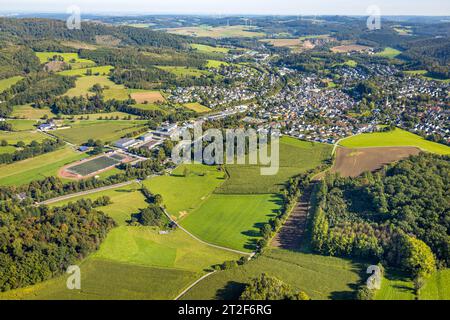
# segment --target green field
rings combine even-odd
[[[227,165],[226,169],[229,175],[229,178],[215,193],[235,194],[272,193],[278,193],[289,178],[316,167],[321,164],[322,161],[330,156],[332,147],[329,145],[307,142],[288,137],[284,137],[280,139],[280,157],[279,170],[276,175],[272,175],[262,176],[260,170],[260,166],[256,165]]]
[[[0,146],[0,154],[10,153],[14,153],[16,151],[16,147],[12,146]]]
[[[423,288],[421,289],[420,294],[420,300],[450,300],[450,270],[449,268],[437,271],[431,278],[427,279],[425,284]]]
[[[117,112],[99,113],[86,114],[72,115],[63,115],[60,117],[67,119],[72,119],[77,121],[76,124],[83,123],[84,121],[95,120],[103,120],[110,119],[112,116],[115,120],[118,116],[120,120],[122,120],[131,116],[131,119],[136,119],[137,117],[138,116],[128,114],[123,112],[121,112],[115,111]]]
[[[51,133],[71,143],[79,145],[86,142],[90,139],[98,140],[99,139],[104,142],[113,142],[130,132],[135,131],[140,128],[140,124],[135,122],[118,120],[110,121],[94,120],[96,121],[82,121],[67,129],[56,130]]]
[[[234,37],[232,38],[247,37],[251,38],[254,37],[265,37],[266,34],[258,31],[256,27],[237,25],[231,26],[225,26],[213,27],[206,25],[202,25],[200,26],[192,27],[170,28],[165,30],[170,33],[181,35],[197,37],[225,38]]]
[[[85,59],[83,59],[79,57],[78,53],[70,53],[50,52],[35,52],[36,55],[40,61],[41,64],[46,63],[55,55],[62,56],[64,61],[72,66],[72,68],[81,68],[93,66],[95,65],[95,62],[91,60]],[[76,60],[73,62],[69,62],[73,60]]]
[[[16,77],[12,77],[0,80],[0,93],[1,93],[15,84],[24,78],[21,76],[14,76]]]
[[[18,143],[19,141],[23,141],[26,144],[28,144],[34,140],[34,141],[41,142],[45,139],[49,139],[49,137],[42,133],[38,132],[28,132],[24,131],[18,132],[12,132],[0,131],[0,142],[1,140],[5,140],[7,141],[9,145],[14,145]]]
[[[307,253],[289,251],[277,249],[272,249],[267,251],[261,256],[242,266],[228,270],[219,272],[203,280],[189,291],[183,298],[188,300],[207,299],[237,299],[248,282],[253,278],[259,277],[263,272],[276,277],[298,290],[304,291],[314,300],[337,299],[350,299],[354,297],[354,289],[360,281],[359,273],[365,267],[350,260],[327,256],[323,256]]]
[[[255,249],[255,245],[260,236],[259,228],[263,223],[267,222],[278,213],[281,208],[282,202],[280,198],[275,195],[266,194],[260,195],[225,195],[213,194],[210,198],[197,209],[181,220],[181,225],[200,238],[208,242],[239,250],[251,251]]]
[[[51,176],[56,176],[59,169],[65,165],[84,158],[88,155],[76,152],[70,148],[65,148],[28,159],[10,164],[0,166],[0,185],[20,185],[28,183],[34,180],[42,179]]]
[[[207,75],[211,74],[208,71],[190,67],[169,66],[156,66],[159,68],[163,70],[171,73],[180,78],[191,77],[195,77],[193,78],[204,76],[202,75]]]
[[[101,85],[104,89],[103,94],[105,99],[108,100],[114,99],[119,100],[125,100],[129,98],[128,90],[122,85],[118,85],[113,82],[109,80],[107,76],[84,76],[77,79],[75,88],[69,89],[65,94],[65,96],[73,97],[82,96],[91,96],[95,94],[89,90],[96,84]]]
[[[415,297],[414,292],[414,287],[412,281],[401,273],[397,271],[391,271],[387,270],[385,275],[382,280],[381,289],[376,291],[375,298],[377,300],[414,300]]]
[[[36,129],[37,122],[35,121],[37,120],[26,120],[18,119],[14,119],[12,120],[7,120],[8,123],[12,124],[12,129],[15,131],[28,131]]]
[[[221,47],[217,47],[200,44],[191,44],[191,48],[195,49],[201,52],[210,53],[228,53],[229,51],[229,49]]]
[[[58,74],[66,76],[86,76],[86,73],[89,69],[92,73],[92,75],[102,75],[104,76],[109,74],[113,68],[112,66],[101,66],[97,67],[86,68],[67,70],[59,72],[58,73]]]
[[[211,109],[207,107],[200,104],[200,103],[194,102],[196,103],[188,103],[184,104],[185,107],[198,113],[203,113],[210,112],[211,110]]]
[[[45,116],[49,117],[50,118],[55,116],[50,109],[51,108],[46,107],[41,109],[32,107],[31,105],[21,105],[19,106],[14,106],[13,111],[11,115],[12,117],[28,119],[40,119]]]
[[[207,60],[207,62],[206,66],[209,68],[219,68],[223,65],[224,66],[229,66],[229,63],[223,61],[215,60]]]
[[[429,152],[440,154],[450,154],[450,147],[429,141],[419,136],[404,130],[398,128],[389,132],[381,132],[362,134],[349,137],[342,140],[338,143],[342,146],[350,148],[395,146],[409,146],[416,147]]]
[[[401,51],[398,50],[390,47],[385,47],[383,51],[375,54],[377,56],[388,58],[392,59],[397,57],[397,56],[401,54]]]
[[[216,167],[212,167],[197,164],[193,165],[184,165],[179,167],[169,176],[160,176],[144,181],[144,185],[154,194],[162,194],[164,203],[169,213],[176,218],[184,215],[199,207],[220,184],[224,182],[224,173],[217,171]],[[189,173],[185,178],[183,175],[185,167],[189,169]]]

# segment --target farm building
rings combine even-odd
[[[153,139],[153,135],[152,133],[148,133],[139,137],[139,140],[146,142],[148,142],[152,140]]]
[[[177,133],[178,131],[178,125],[176,124],[170,124],[163,126],[159,127],[155,133],[156,134],[162,137],[171,137]]]
[[[52,123],[44,123],[46,124],[42,124],[38,126],[38,129],[41,131],[46,131],[53,130],[55,129],[55,125]]]
[[[130,138],[124,138],[119,140],[114,143],[115,146],[122,149],[126,149],[135,145],[139,142],[138,141],[134,139]]]

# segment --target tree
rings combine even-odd
[[[405,251],[405,255],[403,261],[403,265],[405,269],[411,272],[413,276],[418,277],[426,278],[430,276],[436,269],[436,264],[434,256],[430,248],[422,241],[413,237],[406,235],[404,239],[405,243],[404,249]]]
[[[5,140],[1,140],[0,145],[1,146],[3,147],[8,146],[8,142]]]
[[[276,278],[263,273],[260,277],[252,280],[246,287],[240,297],[240,300],[310,300],[309,296],[304,292],[296,292],[288,285],[282,281]]]

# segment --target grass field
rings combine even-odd
[[[227,165],[226,169],[229,175],[229,178],[215,193],[236,194],[261,193],[278,193],[285,183],[291,177],[316,167],[325,159],[330,156],[332,147],[330,145],[311,143],[288,137],[284,137],[280,139],[280,157],[279,170],[276,175],[272,175],[262,176],[260,170],[261,166],[255,165]]]
[[[415,297],[414,292],[414,287],[412,281],[404,276],[402,273],[395,271],[391,271],[387,270],[385,275],[382,280],[381,289],[376,291],[375,298],[377,300],[414,300]]]
[[[170,66],[156,66],[159,68],[166,71],[171,73],[180,78],[187,77],[200,77],[204,75],[208,75],[210,74],[208,71],[190,67]]]
[[[122,85],[118,85],[113,82],[109,80],[107,76],[86,76],[76,79],[76,87],[68,90],[65,94],[65,96],[73,97],[80,96],[91,96],[95,94],[89,90],[96,84],[101,85],[104,89],[103,94],[106,100],[116,99],[117,100],[125,100],[129,98],[128,90]]]
[[[26,144],[28,144],[34,140],[34,141],[41,142],[45,139],[49,139],[49,137],[42,133],[38,132],[26,132],[28,131],[14,132],[0,131],[0,141],[5,140],[6,140],[9,145],[14,145],[18,143],[19,141],[23,141]]]
[[[267,251],[261,256],[240,267],[218,272],[202,281],[188,292],[183,298],[187,300],[208,299],[238,299],[246,283],[264,273],[274,276],[287,283],[297,290],[304,290],[313,300],[340,299],[353,298],[353,292],[360,280],[361,264],[345,259],[299,252],[295,252],[278,249],[272,249]]]
[[[439,81],[440,82],[450,83],[450,79],[442,79],[434,77],[433,76],[429,74],[427,70],[409,70],[403,72],[408,75],[418,76],[423,78],[427,80]]]
[[[401,51],[398,50],[390,47],[386,47],[382,52],[376,53],[376,56],[384,57],[392,59],[396,57],[401,54]]]
[[[16,152],[16,147],[12,146],[0,146],[0,154],[10,153],[14,153],[15,150]]]
[[[398,128],[389,132],[380,132],[356,135],[342,140],[339,144],[345,147],[351,148],[372,147],[397,146],[413,146],[429,152],[440,154],[450,154],[450,147],[429,141],[419,136],[404,130]]]
[[[51,108],[46,107],[41,109],[37,108],[34,108],[30,105],[21,105],[19,106],[15,106],[11,115],[12,117],[28,119],[40,119],[45,116],[50,117],[56,116],[54,115],[50,109]]]
[[[209,68],[220,68],[222,66],[229,66],[229,63],[223,61],[217,60],[207,60],[207,62],[206,66]]]
[[[171,176],[160,176],[144,181],[144,185],[153,193],[162,195],[167,209],[170,214],[176,218],[184,215],[199,207],[220,184],[224,182],[224,173],[217,171],[216,167],[211,167],[203,165],[196,164],[192,165],[184,165],[179,167],[173,172]],[[183,175],[185,167],[189,169],[189,173],[185,178]]]
[[[165,99],[159,91],[154,91],[138,90],[134,90],[132,91],[134,92],[130,93],[130,97],[135,100],[139,104],[147,102],[148,103],[163,102],[166,100]]]
[[[251,251],[255,249],[255,245],[260,236],[259,228],[263,223],[268,222],[270,218],[275,216],[281,208],[282,202],[278,196],[266,194],[262,195],[225,195],[213,194],[209,199],[198,208],[181,220],[182,226],[203,240],[212,243],[239,250]]]
[[[30,131],[36,129],[37,122],[36,121],[36,120],[13,119],[11,120],[7,120],[7,122],[11,124],[14,131]]]
[[[420,294],[420,300],[450,300],[450,270],[449,268],[437,271],[431,278],[427,279],[425,284],[423,288],[421,289]]]
[[[78,53],[70,53],[50,52],[35,52],[36,55],[40,61],[41,64],[46,63],[55,55],[62,56],[64,61],[72,66],[72,68],[79,68],[90,67],[95,65],[95,62],[91,60],[85,59],[83,59],[79,57]],[[70,61],[74,60],[74,62]]]
[[[109,121],[98,120],[94,121],[82,121],[74,125],[68,129],[56,130],[51,133],[65,140],[78,145],[86,142],[90,139],[98,140],[99,139],[104,142],[113,142],[130,132],[136,131],[140,127],[140,123],[119,120]]]
[[[62,149],[32,158],[6,165],[0,166],[0,185],[20,185],[28,183],[34,180],[42,179],[49,176],[56,176],[59,169],[63,166],[72,162],[85,158],[88,155],[75,152],[70,148],[67,147]]]
[[[171,28],[166,30],[169,33],[197,37],[225,38],[236,38],[247,37],[251,38],[258,37],[263,37],[267,34],[258,31],[256,27],[245,26],[239,25],[231,26],[227,26],[213,27],[205,25],[194,27]]]
[[[191,48],[194,49],[195,49],[201,52],[210,53],[228,53],[229,51],[229,49],[221,47],[217,47],[200,44],[191,44]]]
[[[88,114],[72,115],[63,115],[62,118],[68,119],[72,119],[76,121],[75,123],[79,123],[84,121],[97,120],[104,120],[108,119],[112,117],[113,117],[115,120],[118,116],[120,120],[122,120],[131,116],[132,120],[137,118],[137,116],[128,114],[128,113],[121,112],[115,111],[117,112],[99,113]]]
[[[58,73],[58,74],[68,76],[85,76],[88,70],[90,70],[92,75],[102,75],[104,76],[109,74],[113,68],[112,66],[99,66],[97,67],[84,68],[78,69],[66,70],[59,72]]]
[[[205,106],[204,106],[197,102],[193,103],[188,103],[184,104],[185,107],[198,113],[203,113],[212,111],[211,110],[211,109]]]
[[[168,111],[165,108],[160,106],[161,105],[153,104],[134,104],[133,107],[144,110],[157,110],[165,112]]]
[[[20,76],[14,76],[16,77],[12,77],[0,80],[0,93],[1,93],[15,84],[24,78]]]

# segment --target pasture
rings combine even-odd
[[[184,104],[184,108],[185,107],[198,113],[203,113],[210,112],[211,110],[211,109],[205,106],[204,106],[197,102],[193,102],[195,103],[188,103]]]
[[[207,60],[206,68],[220,68],[222,66],[229,66],[229,63],[223,61],[217,60]]]
[[[317,255],[306,252],[297,252],[278,249],[269,249],[259,257],[241,266],[214,274],[199,283],[184,295],[182,299],[190,300],[203,299],[207,300],[212,299],[237,299],[248,282],[252,279],[266,273],[279,279],[290,285],[295,289],[304,291],[314,300],[343,299],[352,299],[354,287],[360,282],[361,264],[345,259],[334,257]]]
[[[414,292],[414,286],[411,279],[407,278],[403,273],[395,270],[386,270],[382,281],[380,290],[377,290],[375,294],[375,300],[414,300],[415,297]]]
[[[297,47],[302,45],[302,41],[298,38],[288,38],[282,39],[283,38],[279,38],[275,39],[263,39],[259,41],[267,43],[275,47],[289,47],[287,48]]]
[[[420,292],[420,300],[450,300],[450,268],[439,270],[428,279],[426,281],[424,286]]]
[[[88,141],[89,139],[100,140],[104,142],[113,142],[124,136],[128,133],[133,132],[141,128],[140,122],[116,120],[112,121],[97,120],[95,121],[81,121],[75,124],[69,129],[62,129],[53,131],[52,134],[74,144],[80,145]]]
[[[288,137],[282,137],[280,140],[280,146],[279,150],[280,154],[279,169],[276,175],[261,175],[261,165],[226,165],[226,170],[229,176],[225,183],[216,190],[216,193],[233,194],[253,194],[278,193],[289,179],[294,176],[318,166],[326,159],[330,157],[332,148],[330,145],[308,142]]]
[[[0,81],[0,93],[8,89],[19,81],[24,78],[21,76],[15,76],[10,78],[2,79]]]
[[[358,52],[362,52],[367,51],[372,48],[371,47],[360,45],[353,44],[351,45],[342,45],[331,48],[331,51],[335,53],[339,53]]]
[[[403,146],[416,147],[424,151],[440,154],[450,154],[450,147],[437,143],[429,141],[419,136],[404,130],[397,128],[396,129],[388,132],[382,132],[368,133],[352,136],[341,140],[339,145],[349,148],[379,147]]]
[[[56,176],[59,169],[63,166],[86,157],[86,154],[75,152],[72,148],[67,147],[62,149],[10,164],[0,166],[0,185],[21,185],[50,176]]]
[[[55,116],[50,109],[51,108],[46,107],[42,108],[35,108],[33,107],[29,104],[26,105],[14,106],[13,111],[11,115],[13,117],[27,119],[40,119],[46,116],[50,118]]]
[[[172,28],[166,29],[166,32],[174,34],[196,37],[208,37],[220,39],[221,38],[246,38],[244,37],[252,38],[263,37],[267,35],[259,31],[257,27],[240,25],[212,27],[213,26],[201,25],[203,26],[190,27]]]
[[[66,76],[87,76],[89,71],[91,75],[101,75],[105,76],[109,74],[113,68],[114,67],[107,65],[109,66],[102,66],[86,68],[85,68],[66,70],[58,72],[58,74]]]
[[[191,48],[194,49],[198,50],[199,52],[212,53],[222,53],[224,54],[229,52],[229,50],[228,48],[209,46],[210,45],[196,44],[191,44]]]
[[[7,120],[7,123],[9,123],[12,125],[12,129],[15,131],[30,131],[36,129],[37,122],[36,120],[18,119],[14,119],[10,120]]]
[[[99,84],[104,88],[103,93],[106,100],[116,99],[117,100],[125,100],[129,98],[128,90],[122,85],[118,85],[113,82],[109,80],[107,76],[86,76],[77,78],[75,88],[69,89],[64,95],[69,97],[86,96],[91,96],[96,94],[90,90],[95,84]]]
[[[384,50],[375,54],[377,56],[388,58],[392,59],[397,57],[397,56],[401,54],[401,51],[398,50],[390,47],[385,47]]]
[[[154,177],[143,182],[146,187],[154,194],[161,194],[168,212],[175,218],[182,217],[200,206],[220,184],[224,182],[224,173],[217,170],[216,167],[197,164],[191,165],[183,165],[174,170],[170,176],[162,176]],[[184,175],[186,169],[187,176]]]
[[[71,53],[51,52],[35,52],[35,53],[39,60],[41,64],[47,63],[48,62],[55,56],[60,56],[62,57],[64,62],[70,64],[74,70],[76,68],[81,68],[90,67],[95,65],[95,62],[91,60],[87,59],[83,59],[79,57],[78,53]]]
[[[134,92],[130,93],[130,97],[135,100],[139,104],[148,103],[165,102],[165,99],[159,91],[132,90]]]
[[[247,251],[251,251],[255,249],[256,242],[260,237],[260,233],[259,228],[262,224],[267,222],[278,213],[281,208],[282,201],[278,196],[269,194],[259,195],[230,195],[214,194],[198,208],[181,220],[181,225],[201,239],[211,243],[239,250]]]
[[[180,78],[191,77],[195,78],[208,75],[210,74],[208,71],[190,67],[170,66],[155,66],[158,68],[171,73]]]
[[[23,131],[18,132],[14,132],[0,131],[0,141],[5,140],[6,140],[9,145],[14,145],[18,143],[19,141],[23,141],[25,144],[29,144],[33,141],[41,142],[45,139],[49,139],[50,138],[46,135],[42,133],[37,131],[33,132]]]

